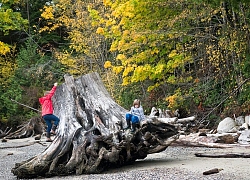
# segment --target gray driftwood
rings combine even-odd
[[[111,97],[105,88],[98,73],[91,73],[75,79],[71,76],[65,76],[65,83],[59,86],[53,98],[55,113],[60,119],[60,123],[54,140],[47,149],[36,156],[20,163],[17,163],[11,172],[19,178],[34,178],[40,176],[46,177],[58,175],[65,175],[91,173],[100,173],[108,168],[121,166],[139,159],[145,158],[148,154],[160,152],[166,149],[178,136],[177,128],[173,125],[159,121],[155,118],[144,121],[138,129],[133,133],[128,130],[122,130],[126,127],[126,123],[124,116],[127,110],[117,104]]]
[[[44,124],[42,122],[42,118],[40,117],[34,117],[30,119],[28,123],[27,122],[19,126],[17,130],[13,132],[9,133],[8,133],[4,136],[2,136],[6,139],[18,139],[31,137],[39,135],[43,135],[42,134],[44,130]],[[1,135],[0,137],[1,139]]]
[[[195,153],[195,156],[199,157],[203,157],[216,158],[250,158],[250,154],[248,153],[232,153],[218,154],[212,153],[214,154],[204,153]]]
[[[7,127],[4,131],[0,129],[0,138],[2,138],[6,136],[11,132],[12,128]]]

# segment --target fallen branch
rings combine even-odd
[[[213,169],[203,172],[203,175],[208,175],[217,173],[221,171],[222,170],[224,169],[213,168],[215,169]]]
[[[23,144],[18,145],[14,144],[6,145],[4,147],[0,147],[0,149],[14,148],[19,148],[33,145],[38,142],[35,141],[33,142],[31,142]],[[41,144],[40,142],[39,144]]]
[[[5,130],[5,131],[0,130],[0,138],[2,138],[6,136],[11,132],[12,128],[7,127]]]
[[[182,118],[177,120],[177,123],[185,123],[190,122],[195,120],[197,118],[195,116],[191,116],[191,117]]]
[[[250,158],[250,154],[248,153],[236,153],[220,154],[216,154],[212,153],[214,154],[200,153],[195,153],[195,156],[199,157],[203,157],[216,158]]]

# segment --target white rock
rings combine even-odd
[[[247,123],[243,123],[240,127],[240,129],[243,128],[246,130],[248,130],[248,124]]]
[[[238,126],[242,126],[245,122],[245,120],[244,116],[240,116],[235,119],[236,123]]]
[[[235,120],[229,117],[228,117],[224,119],[219,123],[219,124],[217,128],[217,132],[220,133],[230,133],[237,132],[236,124]]]
[[[243,144],[250,144],[250,130],[244,130],[246,131],[242,131],[241,134],[238,139],[238,143]]]
[[[250,116],[245,116],[245,123],[247,123],[249,125]]]

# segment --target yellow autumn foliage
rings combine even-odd
[[[81,70],[77,68],[77,63],[76,59],[74,59],[68,51],[64,51],[63,53],[61,52],[55,52],[55,56],[58,60],[60,62],[64,65],[68,67],[67,70],[68,68],[67,72],[73,75],[77,75],[81,73]]]
[[[0,55],[5,55],[10,52],[10,48],[9,45],[4,43],[0,41]]]
[[[125,77],[129,75],[129,73],[134,71],[134,66],[133,68],[130,64],[129,66],[125,67],[123,73],[123,77]]]
[[[129,84],[130,84],[130,78],[128,77],[123,77],[123,80],[122,85],[125,86]]]
[[[112,65],[110,61],[106,61],[104,65],[104,68],[108,68],[112,67]]]
[[[116,58],[117,60],[121,60],[122,61],[127,59],[125,55],[123,54],[118,54]]]
[[[46,20],[51,19],[51,20],[55,18],[54,17],[53,11],[54,11],[52,6],[44,6],[44,10],[42,11],[41,16],[42,17]]]
[[[9,79],[10,81],[9,77],[10,77],[14,74],[16,66],[15,64],[10,61],[9,61],[4,58],[0,57],[0,73],[1,75],[0,80],[0,84],[1,86],[5,86],[8,82]]]
[[[176,50],[172,50],[169,54],[168,57],[171,58],[175,57],[177,55],[177,51]]]
[[[122,66],[112,66],[112,70],[115,74],[119,74],[123,71],[124,67]]]
[[[103,4],[106,6],[108,6],[112,5],[112,4],[111,0],[103,0]]]
[[[104,33],[104,29],[100,27],[98,27],[96,31],[97,34],[99,34],[103,35]]]
[[[175,109],[179,107],[177,106],[180,106],[184,100],[181,94],[181,90],[182,89],[178,88],[173,95],[169,96],[165,99],[168,103],[168,108],[171,109]]]

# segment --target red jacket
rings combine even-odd
[[[39,97],[39,101],[42,106],[42,116],[46,115],[47,114],[53,114],[53,106],[52,101],[51,99],[54,94],[56,90],[57,86],[53,86],[53,87],[48,94],[40,98]]]

